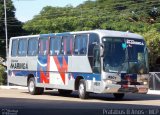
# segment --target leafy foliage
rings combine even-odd
[[[8,83],[7,82],[7,77],[5,71],[5,67],[1,65],[0,66],[0,85]]]
[[[8,39],[9,38],[13,36],[23,35],[24,32],[22,28],[22,23],[15,18],[15,7],[13,5],[11,0],[6,0],[6,4],[7,18],[8,35]],[[0,32],[0,56],[5,57],[5,29],[4,20],[5,22],[4,17],[5,17],[4,12],[4,4],[3,0],[0,0],[0,15],[1,13],[0,18],[0,29],[1,27]]]
[[[119,30],[122,31],[129,31],[133,32],[138,33],[144,36],[147,42],[148,47],[151,49],[152,53],[156,54],[156,56],[151,55],[151,58],[155,58],[159,56],[160,54],[159,50],[160,42],[160,32],[160,2],[156,0],[97,0],[93,1],[89,0],[76,7],[73,7],[69,5],[65,7],[54,7],[48,6],[43,8],[39,15],[35,16],[32,20],[29,21],[22,27],[26,30],[31,32],[35,34],[39,33],[43,33],[71,31],[85,30],[98,29]]]
[[[89,0],[76,7],[73,7],[69,5],[65,7],[55,7],[47,6],[43,8],[39,15],[35,16],[32,20],[27,22],[24,26],[23,28],[34,33],[45,33],[54,32],[75,31],[80,30],[101,29],[106,29],[126,31],[128,30],[134,32],[145,32],[152,29],[148,27],[152,24],[152,28],[157,28],[153,25],[160,21],[159,14],[160,3],[156,0],[127,0],[129,1],[123,0],[101,0],[91,1]]]
[[[147,42],[146,42],[148,46],[148,47],[150,50],[150,65],[154,66],[156,63],[157,58],[160,56],[160,33],[155,30],[157,29],[153,29],[147,32],[142,34]]]

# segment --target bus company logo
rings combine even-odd
[[[137,41],[133,40],[127,40],[127,44],[140,45],[144,45],[144,43],[142,42]]]
[[[14,63],[12,62],[10,66],[11,69],[28,69],[28,63]]]

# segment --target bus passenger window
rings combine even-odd
[[[38,39],[36,38],[31,38],[30,40],[29,38],[28,47],[28,54],[29,56],[33,56],[37,55],[38,49]]]
[[[88,56],[93,57],[93,49],[95,46],[95,45],[100,43],[99,38],[100,37],[96,34],[91,33],[89,36],[89,40],[88,51]]]
[[[18,51],[18,55],[21,56],[26,56],[27,52],[27,39],[20,39],[19,42]]]
[[[17,54],[18,42],[18,40],[16,39],[14,40],[12,40],[12,47],[11,52],[11,56],[16,56]]]
[[[61,44],[61,37],[60,36],[57,36],[50,38],[50,55],[59,55],[60,54]]]
[[[39,50],[39,54],[42,55],[48,55],[48,53],[49,43],[48,38],[40,38],[40,42],[38,43],[40,43]]]
[[[75,41],[75,45],[74,54],[83,55],[85,55],[87,52],[87,48],[88,36],[86,35],[78,35],[77,37],[76,35]]]
[[[67,55],[71,55],[72,54],[73,42],[73,36],[64,36],[63,39],[62,50],[62,54]]]

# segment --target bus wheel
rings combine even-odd
[[[123,99],[124,95],[124,93],[115,93],[113,94],[115,98],[116,99]]]
[[[87,93],[86,90],[86,84],[84,79],[81,79],[79,85],[78,89],[79,97],[82,99],[87,99],[89,95],[88,91]]]
[[[58,89],[59,94],[62,95],[70,95],[72,92],[72,90],[68,90]]]
[[[28,90],[30,94],[35,95],[39,95],[43,93],[44,92],[44,88],[36,87],[35,84],[35,79],[33,77],[29,79],[28,84]]]

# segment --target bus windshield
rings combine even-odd
[[[127,73],[133,73],[144,74],[148,73],[148,55],[144,41],[145,40],[140,39],[126,38],[111,38],[105,37],[107,38],[103,38],[104,50],[103,67],[104,71],[106,72],[110,72]]]

